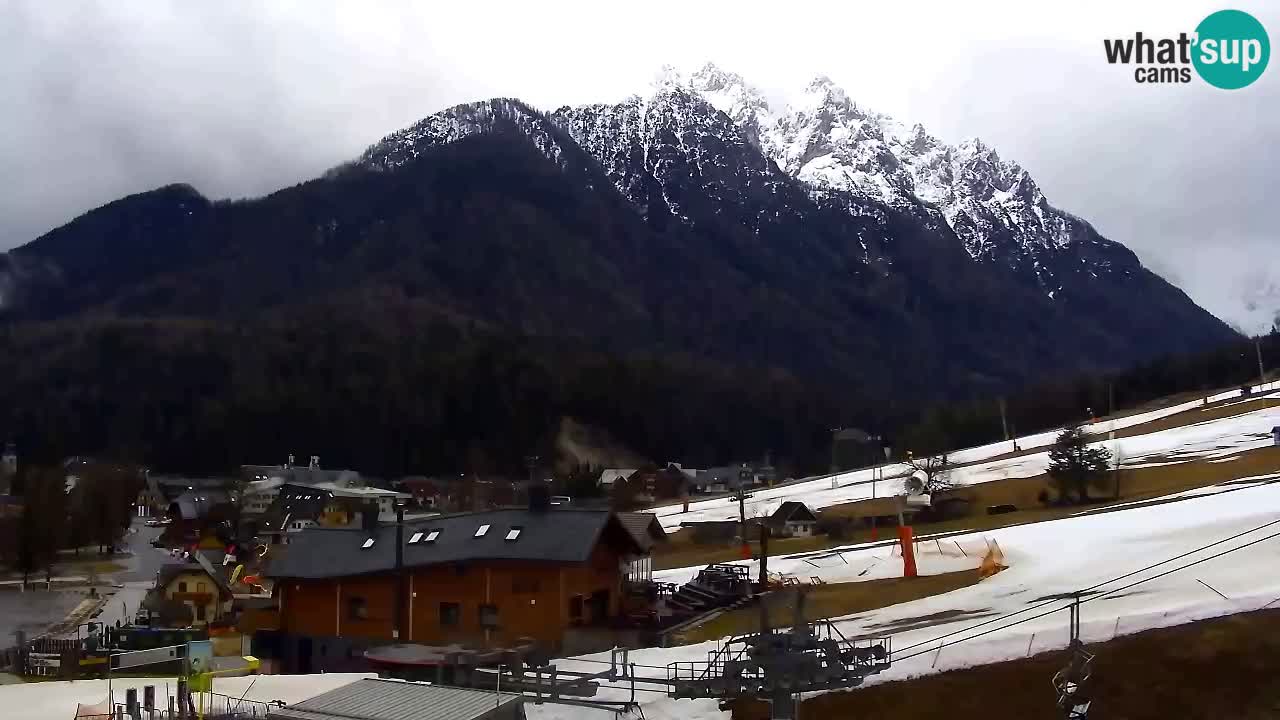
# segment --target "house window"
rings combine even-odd
[[[180,581],[178,584],[178,593],[187,593],[187,583],[184,581]]]
[[[367,604],[363,597],[353,596],[347,599],[348,618],[354,620],[362,620],[367,619],[368,615]]]
[[[206,583],[202,581],[198,581],[196,584],[196,593],[202,593],[206,592]]]
[[[581,622],[584,610],[584,598],[580,595],[575,595],[569,599],[569,613],[570,619],[576,623]]]
[[[362,545],[362,549],[368,549],[373,547],[375,543],[375,538],[370,537],[364,541]]]
[[[514,526],[509,529],[509,530],[505,538],[506,541],[515,541],[520,535],[522,531],[522,527]]]
[[[409,544],[415,544],[419,542],[424,537],[424,533],[420,531],[413,533],[409,541]]]
[[[475,531],[474,537],[478,538],[486,535],[490,528],[490,524],[483,524]]]
[[[440,530],[431,530],[427,535],[424,542],[431,543],[434,543],[439,536],[441,532]]]
[[[197,621],[202,621],[206,620],[206,606],[202,604],[196,604],[195,607],[195,615]]]
[[[439,623],[441,627],[457,627],[460,619],[460,604],[451,602],[441,602],[439,605]]]
[[[479,621],[482,628],[496,628],[499,624],[498,608],[495,605],[483,604],[479,606]]]

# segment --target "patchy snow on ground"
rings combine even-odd
[[[809,552],[769,557],[768,573],[793,576],[806,584],[816,577],[825,583],[852,582],[901,577],[903,570],[900,548],[897,540],[862,543]],[[977,568],[988,549],[987,543],[980,536],[970,535],[962,538],[923,536],[917,539],[915,550],[918,575],[934,575]],[[706,565],[654,571],[654,581],[682,584],[692,580]],[[759,561],[754,559],[724,563],[748,567],[752,578],[759,575]]]
[[[1232,398],[1241,398],[1239,389],[1201,399],[1086,426],[1086,431],[1123,458],[1126,468],[1151,467],[1202,458],[1218,459],[1272,443],[1271,428],[1280,423],[1280,408],[1271,408],[1122,439],[1106,440],[1107,433],[1153,421]],[[881,468],[868,468],[778,487],[753,490],[743,505],[748,518],[771,515],[784,501],[801,501],[814,510],[829,506],[903,493],[902,479],[908,468],[896,462],[883,468],[884,481],[872,481],[881,475]],[[955,463],[976,463],[953,469],[950,480],[957,485],[969,485],[1005,479],[1032,477],[1046,472],[1048,465],[1048,450],[1010,458],[980,462],[1009,452],[1013,446],[1007,441],[955,452],[949,456]],[[690,503],[688,513],[678,504],[653,509],[665,530],[674,531],[683,523],[738,519],[739,512],[737,500],[728,496]],[[1018,439],[1022,451],[1051,445],[1060,430],[1054,430]],[[1254,386],[1250,399],[1280,396],[1280,382]]]
[[[1212,489],[1174,495],[1159,502],[1045,522],[923,540],[917,545],[922,573],[973,568],[973,557],[991,541],[998,543],[1010,568],[977,584],[939,595],[834,620],[848,638],[890,636],[895,662],[889,670],[868,680],[869,684],[1010,659],[1064,647],[1068,642],[1066,600],[1057,599],[1089,587],[1105,594],[1082,604],[1082,637],[1087,641],[1107,640],[1114,636],[1280,604],[1280,538],[1263,539],[1280,531],[1280,481],[1280,474],[1224,483]],[[829,582],[899,576],[902,561],[889,545],[865,543],[839,549],[771,558],[769,568],[801,577],[816,575]],[[77,704],[99,704],[107,698],[105,680],[10,685],[0,688],[0,699],[14,720],[70,718]],[[365,676],[361,674],[224,678],[214,682],[216,692],[262,701],[296,702]],[[705,720],[727,718],[714,700],[673,700],[665,697],[665,686],[639,682],[636,695],[646,719]],[[680,647],[636,650],[629,655],[640,677],[665,678],[669,662],[703,661],[718,644],[709,642]],[[526,707],[532,720],[590,720],[603,716],[600,710],[530,702]],[[565,671],[598,672],[606,668],[608,653],[558,660],[556,666]],[[627,700],[632,696],[628,685],[603,683],[596,700]],[[118,699],[126,688],[164,681],[131,679],[113,683]],[[1024,614],[972,630],[979,623],[1018,612]],[[1229,549],[1239,550],[1216,559],[1211,556]],[[666,580],[678,571],[664,571]]]
[[[869,684],[1005,660],[1065,647],[1068,641],[1067,600],[1056,599],[1093,586],[1102,595],[1082,604],[1082,637],[1086,642],[1107,640],[1121,634],[1280,605],[1280,538],[1263,539],[1280,531],[1280,484],[1273,475],[1217,486],[1212,493],[1180,494],[1166,502],[938,539],[938,546],[984,547],[988,540],[998,542],[1010,568],[971,587],[836,620],[836,625],[846,637],[892,636],[895,663],[889,671],[868,680]],[[646,718],[725,718],[714,701],[670,700],[658,685],[642,685],[637,697]],[[841,570],[825,565],[814,573],[845,577],[869,566],[891,577],[901,572],[901,560],[882,547],[851,547],[842,551]],[[631,651],[629,660],[639,665],[637,676],[665,677],[664,666],[673,661],[703,661],[717,643]],[[547,705],[530,707],[530,718],[591,718],[594,711]],[[584,672],[599,671],[608,653],[557,662],[559,668]],[[628,688],[604,686],[596,699],[626,700]],[[1021,611],[1023,615],[965,632],[977,623]],[[1007,627],[1001,626],[1052,611],[1045,616]],[[919,544],[926,563],[931,541]],[[780,557],[769,562],[781,570],[788,567]],[[1233,549],[1239,550],[1213,559],[1214,554]],[[1270,522],[1270,528],[1246,532]],[[1181,559],[1146,568],[1185,554]]]

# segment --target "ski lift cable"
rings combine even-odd
[[[1081,604],[1105,598],[1111,595],[1166,576],[1197,565],[1275,538],[1280,537],[1280,531],[1249,542],[1165,571],[1153,576],[1079,600]],[[894,658],[895,662],[899,662],[935,652],[941,649],[1003,630],[1061,611],[1065,607],[1059,607],[1007,624],[985,630],[980,633],[902,656]],[[919,647],[927,643],[918,643],[908,648]],[[1075,598],[1069,600],[1074,603]]]
[[[964,641],[980,637],[1053,614],[1070,606],[1061,603],[1074,603],[1078,594],[1098,589],[1102,587],[1160,567],[1279,524],[1280,518],[1263,524],[1109,579],[1080,590],[1065,598],[1055,598],[1027,608],[986,620],[970,626],[909,645],[898,651],[909,653],[894,659],[901,661],[937,651],[941,647],[949,647]],[[1102,598],[1239,550],[1280,536],[1279,532],[1163,572],[1127,585],[1109,590],[1081,600],[1081,604]],[[967,637],[938,645],[940,641],[1011,619],[1053,605],[1058,606],[1044,612]],[[583,658],[565,658],[575,662],[602,664],[612,664],[608,661]],[[665,666],[634,664],[634,667],[657,670],[667,670]],[[908,651],[923,647],[928,649],[913,653]]]
[[[1077,593],[1089,592],[1105,586],[1177,561],[1187,557],[1279,524],[1280,518],[1267,523],[1219,540],[1118,576],[1103,581],[1077,591]],[[927,645],[935,645],[939,641],[1027,613],[1053,605],[1072,601],[1071,597],[1050,599],[1036,605],[981,622],[964,628],[904,647],[898,652],[904,652]]]
[[[1280,531],[1204,558],[1176,567],[1153,576],[1136,581],[1127,585],[1112,589],[1087,598],[1081,599],[1080,604],[1107,597],[1111,595],[1188,568],[1193,566],[1280,536]],[[1031,621],[1060,611],[1071,606],[1066,605],[1029,617],[970,636],[941,645],[941,647],[948,647],[967,640],[973,639]],[[895,659],[900,661],[937,651],[938,647],[929,647],[923,650]],[[1075,603],[1075,597],[1051,601],[1055,603],[1060,602]],[[982,624],[987,624],[1012,617],[1013,613]],[[906,648],[911,649],[923,646],[929,643],[917,643]],[[931,642],[935,642],[948,636],[940,636]],[[953,635],[966,631],[962,630],[948,635]],[[977,625],[967,629],[977,629]],[[1267,523],[1271,525],[1276,523]]]

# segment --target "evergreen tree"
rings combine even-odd
[[[1059,491],[1060,498],[1065,502],[1069,502],[1073,492],[1079,502],[1083,503],[1089,500],[1088,490],[1090,485],[1100,486],[1107,476],[1111,454],[1105,447],[1090,447],[1081,426],[1065,428],[1058,436],[1049,452],[1049,474]]]

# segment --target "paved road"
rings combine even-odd
[[[149,543],[161,534],[163,528],[149,528],[137,521],[134,526],[135,531],[127,537],[127,549],[131,554],[120,561],[125,567],[125,571],[112,575],[112,583],[153,582],[157,572],[163,564],[173,561],[168,551],[152,547]]]

